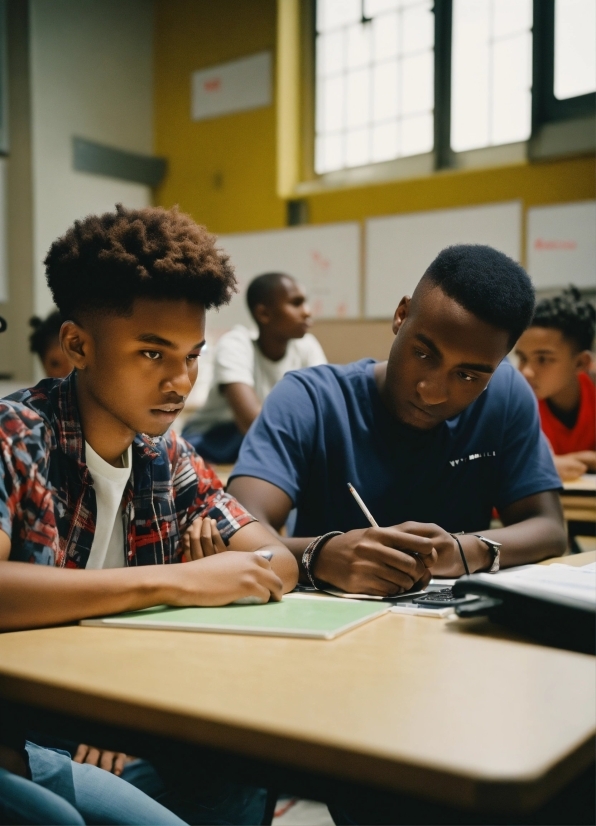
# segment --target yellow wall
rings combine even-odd
[[[485,203],[519,198],[528,206],[593,198],[595,193],[594,176],[595,168],[594,159],[583,157],[546,163],[522,164],[492,169],[441,172],[430,177],[366,187],[345,192],[326,193],[311,198],[311,221],[322,222],[364,218],[369,216]]]
[[[195,124],[190,118],[190,77],[193,70],[265,49],[275,49],[276,15],[275,0],[157,0],[155,40],[155,91],[156,151],[169,159],[170,169],[165,183],[156,194],[157,202],[167,206],[176,203],[215,232],[235,232],[279,227],[285,224],[285,202],[276,196],[275,106]],[[314,223],[361,219],[368,216],[440,208],[521,198],[526,206],[591,198],[595,197],[595,159],[586,157],[481,170],[446,171],[427,178],[379,184],[309,196],[310,220]]]
[[[155,119],[156,153],[168,157],[169,171],[163,186],[156,192],[156,202],[168,207],[176,203],[215,233],[243,232],[285,226],[286,203],[276,195],[276,106],[197,123],[190,120],[190,80],[192,71],[269,48],[275,55],[276,21],[276,0],[156,0],[155,49]],[[480,170],[444,171],[426,178],[379,184],[308,196],[311,223],[364,219],[368,216],[435,209],[521,198],[526,206],[595,198],[595,159],[587,157]],[[344,362],[366,355],[384,358],[392,337],[389,322],[361,320],[347,322],[321,321],[313,327],[331,361]]]
[[[169,171],[165,182],[155,195],[157,203],[167,206],[177,203],[197,220],[216,232],[245,231],[284,226],[286,204],[276,196],[275,129],[275,106],[201,122],[193,122],[190,117],[190,84],[192,71],[267,49],[275,51],[275,0],[158,0],[156,7],[155,42],[155,150],[168,159]]]

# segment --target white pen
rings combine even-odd
[[[356,490],[351,483],[348,483],[348,487],[352,495],[356,501],[363,513],[366,517],[371,525],[378,528],[379,526]]]
[[[348,488],[365,516],[371,525],[378,528],[379,526],[375,519],[372,515],[356,490],[351,483],[348,483]],[[419,553],[412,551],[406,551],[409,553],[423,562],[423,561]]]

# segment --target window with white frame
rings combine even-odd
[[[314,170],[317,175],[432,152],[436,167],[458,165],[457,153],[526,141],[554,122],[595,115],[596,104],[596,0],[312,0],[315,16],[315,55]]]
[[[558,101],[576,97],[596,91],[596,3],[592,0],[555,0],[554,84],[554,94]]]
[[[453,0],[451,115],[451,147],[455,152],[527,140],[531,131],[532,41],[532,0]]]
[[[317,0],[316,11],[315,164],[315,170],[318,174],[428,152],[433,150],[434,64],[434,18],[431,0]]]

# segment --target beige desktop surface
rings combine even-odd
[[[563,484],[564,489],[561,495],[561,500],[566,521],[583,522],[594,524],[596,520],[596,474],[587,474],[577,479]]]
[[[538,804],[594,759],[593,740],[596,723],[596,672],[594,658],[523,641],[481,620],[440,620],[387,614],[333,641],[71,626],[0,635],[0,696],[92,719],[231,750],[236,753],[278,760],[286,764],[469,806],[480,805],[521,809]],[[582,563],[591,562],[595,554],[585,554]]]

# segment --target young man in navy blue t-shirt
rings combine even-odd
[[[271,393],[244,443],[228,490],[260,520],[277,533],[294,507],[298,510],[293,537],[283,539],[301,565],[301,580],[327,583],[350,592],[389,595],[427,584],[431,574],[456,577],[464,572],[454,533],[464,532],[460,539],[471,571],[494,571],[503,566],[532,562],[564,552],[566,540],[557,490],[561,485],[540,428],[535,400],[526,383],[504,358],[531,320],[535,293],[523,267],[489,246],[459,245],[442,251],[426,272],[411,297],[402,297],[392,322],[395,339],[386,363],[369,359],[343,366],[321,366],[287,374]],[[354,484],[381,528],[370,527],[350,494],[347,483]],[[489,530],[493,507],[497,508],[504,527]]]

